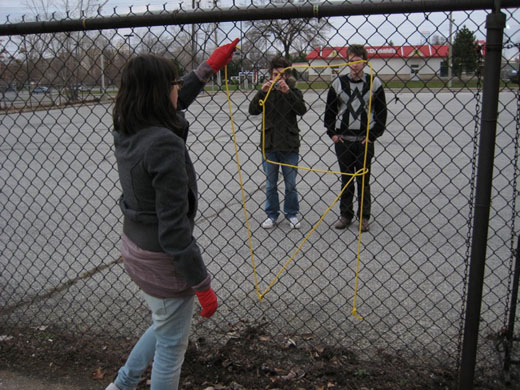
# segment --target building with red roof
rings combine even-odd
[[[415,46],[367,46],[368,56],[368,61],[374,72],[382,79],[400,78],[404,80],[415,78],[428,79],[441,76],[441,63],[449,57],[449,45],[431,45],[427,44]],[[305,57],[311,66],[308,70],[309,79],[313,80],[319,77],[325,80],[329,80],[337,74],[348,73],[347,61],[347,47],[317,47]]]

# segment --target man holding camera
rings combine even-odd
[[[267,181],[266,186],[266,194],[265,211],[268,217],[262,224],[263,229],[271,229],[276,225],[280,211],[279,199],[277,185],[280,166],[283,174],[285,188],[284,213],[293,229],[301,228],[297,215],[299,211],[298,194],[296,188],[297,167],[299,158],[300,135],[296,117],[303,115],[307,110],[302,93],[296,86],[294,78],[290,77],[288,67],[292,66],[288,60],[282,57],[276,57],[271,60],[269,68],[270,78],[262,86],[250,103],[248,112],[252,115],[259,115],[264,111],[259,101],[264,100],[273,83],[277,79],[276,83],[272,88],[268,98],[265,102],[265,130],[261,134],[261,142],[263,153],[262,162]]]

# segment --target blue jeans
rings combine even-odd
[[[279,174],[279,169],[281,168],[283,175],[285,187],[284,213],[287,218],[295,217],[299,211],[298,194],[296,188],[296,184],[297,168],[290,167],[276,164],[269,163],[263,159],[263,167],[266,174],[266,197],[265,210],[268,217],[276,221],[280,212],[280,206],[277,186]],[[266,158],[270,161],[298,166],[299,155],[295,152],[265,152]]]
[[[124,366],[119,370],[118,375],[114,383],[121,390],[134,390],[138,384],[149,363],[153,360],[151,380],[151,390],[178,390],[181,368],[184,359],[184,355],[188,345],[188,340],[192,317],[194,302],[194,297],[171,298],[163,299],[153,297],[145,293],[141,292],[151,311],[153,323],[144,333],[131,352]]]

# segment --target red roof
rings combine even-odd
[[[367,49],[369,58],[408,58],[413,57],[436,58],[443,58],[448,57],[449,47],[448,45],[420,45],[416,46],[367,46],[366,49]],[[327,60],[334,59],[347,59],[347,47],[316,47],[313,51],[306,56],[306,60],[323,59]]]

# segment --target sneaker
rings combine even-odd
[[[105,390],[119,390],[119,389],[114,383],[110,383],[108,386]]]
[[[295,229],[299,229],[301,226],[301,225],[297,217],[290,217],[289,220],[289,222],[291,226],[291,228]]]
[[[267,218],[262,224],[262,228],[266,229],[270,229],[274,227],[276,223],[276,221],[271,218]]]
[[[335,229],[344,229],[350,225],[352,221],[343,216],[340,216],[338,220],[335,225],[334,224]]]
[[[365,219],[363,219],[360,223],[361,228],[361,232],[368,232],[369,230],[369,220]]]

